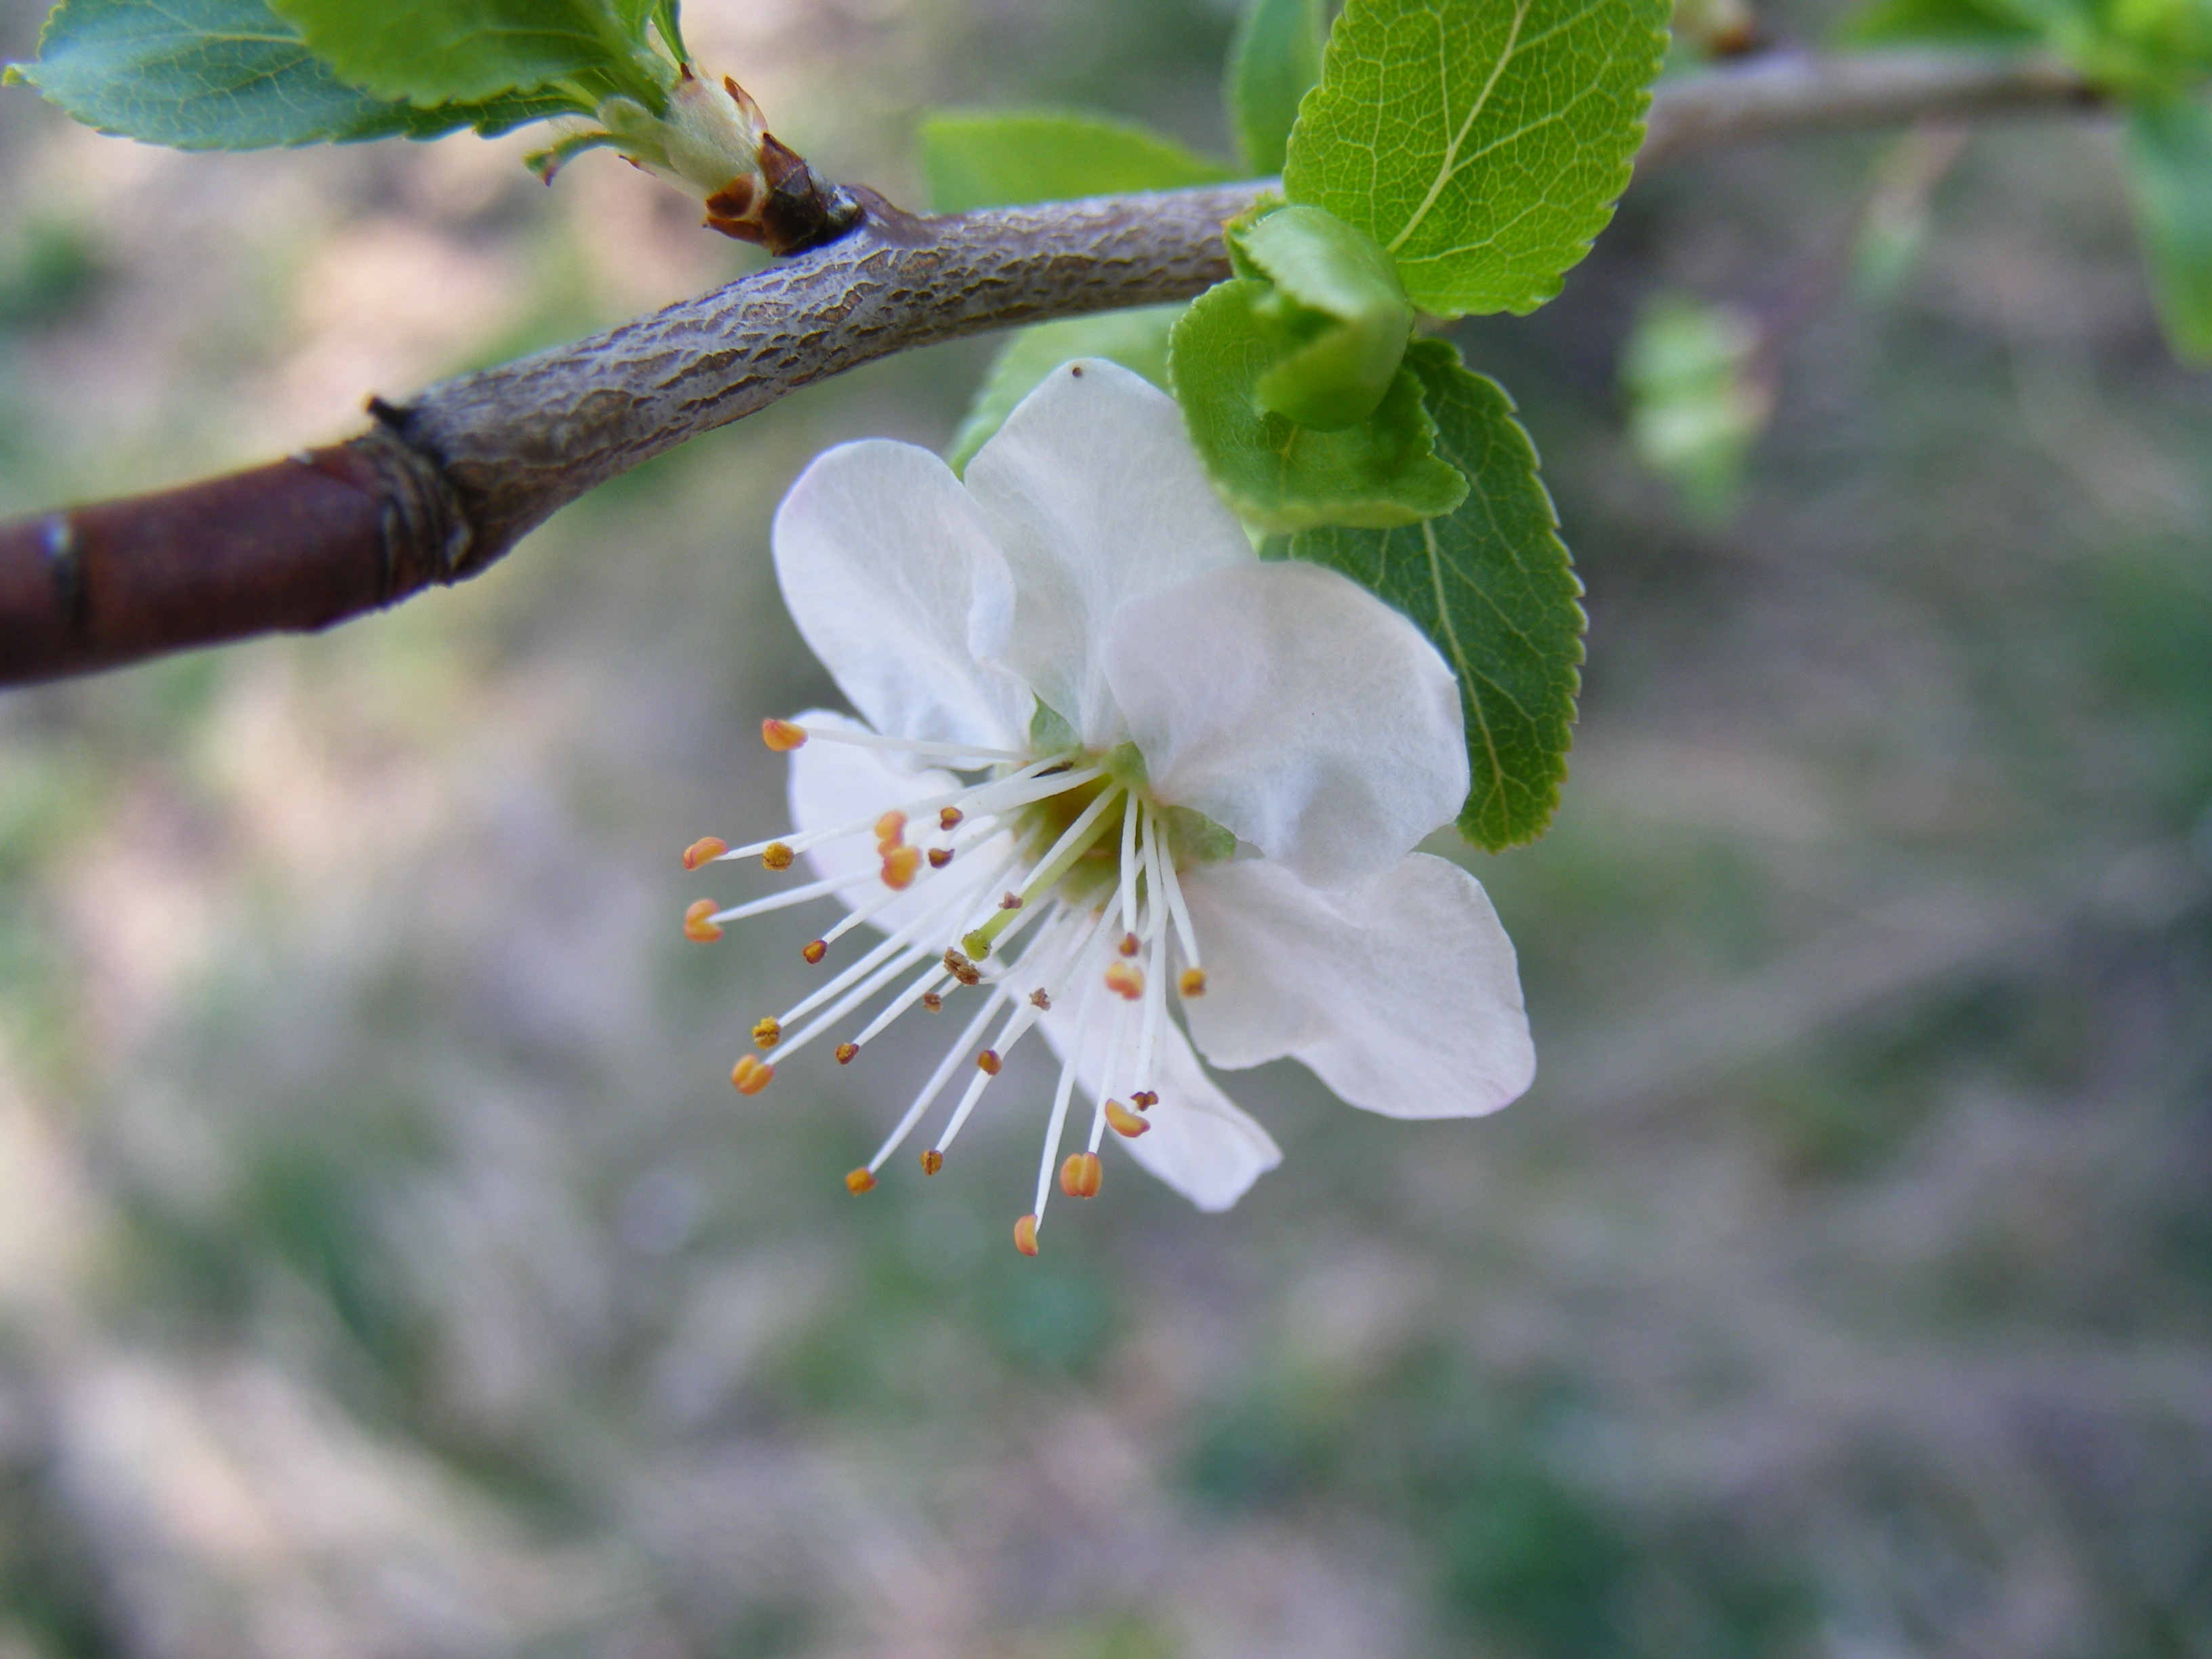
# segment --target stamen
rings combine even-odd
[[[1051,1006],[1051,1001],[1046,988],[1040,987],[1030,992],[1030,1001],[1042,1012],[1048,1012]]]
[[[1072,1197],[1086,1199],[1096,1196],[1100,1188],[1103,1173],[1101,1161],[1095,1152],[1070,1154],[1062,1167],[1060,1178],[1061,1189]]]
[[[1064,792],[1105,775],[1103,766],[1053,774],[1051,768],[1067,764],[1064,757],[1036,762],[1004,778],[907,804],[900,809],[912,817],[955,805],[965,807],[969,815],[1011,810]],[[881,816],[880,811],[852,821],[736,848],[719,856],[723,860],[766,854],[778,848],[787,854],[872,829]]]
[[[960,915],[963,905],[972,900],[974,887],[990,884],[989,878],[964,889],[957,883],[949,883],[935,905],[931,905],[781,1017],[785,1024],[842,993],[895,953],[913,948],[915,939]]]
[[[1012,1012],[991,1048],[979,1060],[979,1075],[974,1079],[935,1144],[941,1152],[950,1147],[993,1076],[1000,1069],[1003,1059],[1039,1019],[1042,1011],[1027,1003]],[[1024,970],[1041,965],[1036,959],[1044,958],[1048,970],[1042,976],[1051,979],[1069,968],[1073,958],[1086,954],[1094,933],[1087,938],[1080,919],[1071,931],[1059,933],[1048,928],[1024,956],[1021,965]],[[1007,995],[1007,985],[1003,980],[994,994],[994,1000]]]
[[[1022,889],[1022,897],[1027,902],[1052,890],[1100,835],[1100,825],[1105,812],[1116,803],[1118,790],[1110,790],[1099,795],[1077,818],[1054,845]],[[970,957],[979,959],[988,954],[991,943],[1006,927],[1013,912],[1003,911],[962,939],[962,945]]]
[[[717,837],[709,836],[700,838],[686,848],[682,856],[683,867],[686,872],[696,871],[700,864],[719,858],[727,852],[727,843]]]
[[[986,1000],[937,1068],[867,1166],[870,1170],[879,1170],[885,1159],[895,1152],[943,1088],[1001,1003],[1003,993],[995,990]]]
[[[946,973],[965,986],[973,987],[981,983],[981,975],[958,949],[949,946],[943,955],[942,961]]]
[[[1198,990],[1183,992],[1186,996],[1202,994],[1204,979],[1196,936],[1180,884],[1171,853],[1163,833],[1160,863],[1162,884],[1187,969],[1184,977],[1187,981],[1193,973],[1197,974]]]
[[[902,892],[912,884],[922,862],[921,849],[909,846],[898,846],[884,853],[880,877],[887,888]]]
[[[842,997],[784,1044],[786,1060],[880,992],[888,984],[926,957],[927,946],[917,946],[887,963]]]
[[[828,948],[826,940],[817,939],[802,948],[802,957],[810,965],[818,965],[824,957]]]
[[[724,930],[713,921],[714,902],[710,899],[699,899],[690,905],[684,913],[684,931],[686,938],[696,942],[710,943],[720,940]]]
[[[1140,942],[1136,932],[1131,931],[1125,933],[1118,946],[1119,953],[1125,957],[1134,957],[1139,949]]]
[[[957,901],[949,898],[927,913],[933,926],[955,909],[963,909],[977,891],[997,883],[1006,872],[1019,861],[1020,848],[1012,848],[994,865],[978,870],[963,870],[956,876],[939,878],[933,885],[944,887],[946,895],[958,895]],[[886,885],[884,890],[872,895],[856,906],[822,936],[825,945],[834,945],[838,939],[899,899],[905,889]],[[889,882],[888,860],[884,880]]]
[[[1109,1099],[1104,1109],[1108,1123],[1118,1133],[1127,1138],[1135,1138],[1147,1132],[1152,1126],[1148,1120],[1130,1110],[1118,1101]]]
[[[1139,801],[1133,791],[1128,795],[1122,822],[1118,888],[1121,923],[1126,937],[1133,938],[1137,922],[1136,894],[1136,837],[1139,812]]]
[[[1035,1257],[1037,1253],[1036,1237],[1040,1218],[1036,1215],[1031,1214],[1018,1218],[1014,1228],[1014,1240],[1017,1249],[1025,1256]]]
[[[1165,858],[1158,814],[1148,814],[1145,828],[1147,899],[1146,931],[1152,951],[1135,1074],[1132,1081],[1142,1085],[1152,1079],[1158,1030],[1165,1017],[1167,950],[1169,942],[1160,874]]]
[[[1117,994],[1130,1001],[1135,1001],[1143,996],[1146,982],[1143,969],[1126,960],[1116,960],[1109,964],[1103,975],[1103,983]]]
[[[732,1085],[740,1094],[750,1097],[760,1093],[774,1078],[774,1068],[761,1062],[752,1054],[746,1054],[740,1059],[733,1068],[731,1079]]]
[[[933,991],[924,994],[921,1000],[921,1005],[927,1012],[933,1013],[942,1012],[943,1006],[943,997]]]
[[[1003,910],[1017,910],[1023,908],[1024,901],[1019,896],[1009,891],[1000,899],[999,908]]]
[[[949,806],[939,810],[939,828],[948,833],[961,823],[964,815],[959,808]]]
[[[953,743],[913,740],[839,726],[805,726],[781,720],[763,720],[763,738],[770,748],[784,751],[797,748],[810,738],[862,747],[899,751],[923,757],[951,758],[973,757],[981,762],[1018,761],[1030,758],[1022,752]]]
[[[1107,1121],[1105,1107],[1111,1101],[1116,1083],[1116,1063],[1122,1054],[1128,1007],[1125,1002],[1115,1008],[1109,1026],[1107,1052],[1101,1066],[1097,1086],[1097,1101],[1086,1150],[1096,1153],[1102,1140]]]
[[[836,1060],[841,1066],[849,1064],[860,1051],[858,1043],[848,1042],[839,1045],[834,1052]]]
[[[781,1038],[781,1029],[778,1021],[772,1018],[764,1018],[757,1023],[751,1032],[752,1038],[757,1047],[763,1050],[773,1048]]]
[[[988,1076],[995,1076],[1002,1070],[1003,1061],[1000,1054],[994,1049],[986,1048],[978,1055],[977,1063],[980,1071]]]
[[[932,869],[941,869],[951,861],[954,856],[953,849],[947,848],[930,848],[927,854],[927,859]]]
[[[885,852],[902,843],[904,830],[908,820],[905,812],[893,810],[885,812],[877,820],[874,830],[880,850]]]
[[[1158,1102],[1159,1097],[1156,1092],[1150,1091],[1138,1091],[1132,1094],[1131,1103],[1141,1111],[1147,1110]]]
[[[1094,972],[1097,952],[1111,937],[1103,917],[1097,930],[1079,961],[1072,979],[1080,988],[1074,1028],[1076,1036],[1063,1060],[1048,1122],[1037,1178],[1034,1212],[1040,1223],[1048,1197],[1052,1170],[1071,1103],[1083,1034],[1087,1026],[1097,983]]]
[[[1187,1000],[1204,995],[1207,978],[1202,968],[1193,966],[1185,969],[1179,978],[1177,988],[1180,995]]]
[[[769,843],[762,851],[761,857],[763,865],[770,871],[780,872],[791,866],[795,855],[793,848],[781,841]]]
[[[849,1171],[844,1180],[849,1193],[858,1196],[872,1191],[877,1184],[875,1176],[868,1169],[862,1167]]]
[[[839,889],[865,884],[865,878],[849,877],[819,880],[714,913],[712,919],[718,922],[732,922],[835,894]]]
[[[940,1171],[944,1164],[943,1155],[933,1148],[924,1151],[921,1155],[920,1163],[925,1175],[933,1176]]]

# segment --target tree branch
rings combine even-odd
[[[866,191],[865,222],[837,243],[590,338],[432,386],[404,408],[372,402],[373,429],[349,443],[168,492],[54,513],[0,527],[0,685],[46,679],[270,631],[313,629],[482,571],[562,506],[641,462],[813,382],[894,353],[1022,324],[1191,297],[1228,274],[1219,226],[1249,204],[1261,185],[1248,184],[916,220]],[[2048,59],[1913,53],[1763,59],[1663,83],[1656,94],[1640,167],[1730,143],[1819,129],[2089,106],[2097,94]]]

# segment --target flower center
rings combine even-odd
[[[764,721],[763,741],[782,752],[817,739],[896,750],[955,770],[989,775],[935,795],[886,805],[873,816],[736,848],[709,836],[685,850],[684,867],[754,856],[780,872],[811,848],[873,836],[878,875],[827,878],[724,909],[702,899],[685,913],[686,936],[705,943],[720,938],[724,924],[835,895],[851,907],[845,917],[803,949],[809,965],[822,965],[845,934],[898,904],[884,939],[780,1015],[759,1019],[731,1081],[748,1097],[767,1087],[779,1065],[889,992],[890,1000],[834,1049],[843,1065],[914,1007],[934,1013],[973,991],[971,1018],[874,1158],[847,1176],[848,1188],[863,1193],[972,1055],[975,1073],[921,1164],[932,1176],[1009,1053],[1058,1003],[1076,999],[1057,1025],[1063,1060],[1051,1109],[1033,1210],[1015,1230],[1018,1247],[1032,1255],[1079,1066],[1097,1103],[1086,1147],[1060,1168],[1061,1191],[1090,1197],[1099,1189],[1098,1147],[1108,1127],[1133,1139],[1151,1128],[1144,1112],[1157,1103],[1170,975],[1182,998],[1202,994],[1206,981],[1178,872],[1229,855],[1234,837],[1199,814],[1156,801],[1133,744],[1099,755],[1082,751],[1057,718],[1039,717],[1036,753],[889,738],[848,726]]]

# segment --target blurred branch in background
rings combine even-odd
[[[602,483],[698,434],[757,411],[791,391],[891,354],[1022,324],[1190,297],[1228,274],[1218,227],[1249,204],[1259,186],[1245,185],[915,219],[870,194],[865,222],[841,242],[607,332],[432,386],[404,408],[371,403],[380,424],[347,444],[175,491],[44,515],[0,529],[0,684],[33,682],[270,631],[314,629],[481,572],[554,512]],[[2098,97],[2076,74],[2043,57],[1881,52],[1843,57],[1780,57],[1666,82],[1656,90],[1640,162],[1646,167],[1703,149],[1810,130],[1952,117],[2093,107]]]

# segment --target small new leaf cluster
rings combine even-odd
[[[238,150],[398,137],[428,139],[468,129],[489,137],[537,120],[561,120],[564,129],[530,163],[546,179],[580,150],[605,145],[702,198],[712,228],[785,253],[825,240],[856,222],[860,210],[848,194],[815,181],[802,161],[769,135],[757,109],[734,82],[697,74],[682,39],[677,0],[64,0],[46,19],[36,60],[9,66],[5,80],[31,84],[76,119],[105,132],[179,149]]]
[[[1497,850],[1540,836],[1554,811],[1574,714],[1583,622],[1576,581],[1529,443],[1501,388],[1467,368],[1452,346],[1417,337],[1420,319],[1532,310],[1554,295],[1625,188],[1666,45],[1667,0],[1351,0],[1324,35],[1320,0],[1253,0],[1232,46],[1224,93],[1249,173],[1281,180],[1224,233],[1235,275],[1188,306],[1051,325],[1018,334],[1002,352],[952,450],[959,466],[1053,366],[1073,355],[1107,356],[1172,390],[1216,489],[1275,555],[1329,564],[1382,596],[1421,625],[1460,678],[1474,784],[1459,824],[1470,842]],[[1121,123],[1062,112],[936,115],[921,130],[923,166],[940,210],[1207,183],[1224,171],[1171,140]]]

